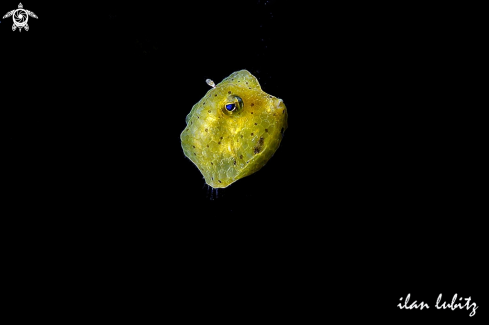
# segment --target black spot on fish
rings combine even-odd
[[[262,150],[264,142],[264,138],[262,137],[261,136],[257,144],[254,148],[254,153],[256,154],[260,152]]]
[[[231,94],[231,91],[228,91],[228,94]]]
[[[254,103],[251,103],[252,108],[254,105]]]

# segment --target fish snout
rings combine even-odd
[[[285,109],[286,108],[282,99],[278,98],[274,98],[273,101],[273,106],[275,110],[279,110],[281,111]]]

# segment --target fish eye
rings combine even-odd
[[[225,108],[229,111],[234,111],[236,108],[236,104],[232,103],[230,104],[225,105]]]
[[[227,101],[223,108],[227,113],[234,113],[240,110],[243,106],[243,102],[241,98],[235,95],[230,95],[232,96],[229,96]]]

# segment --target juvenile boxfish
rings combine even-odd
[[[248,70],[240,70],[232,74],[216,85],[208,78],[207,83],[212,87],[202,99],[194,105],[186,118],[187,125],[180,137],[184,153],[199,169],[204,177],[207,184],[214,188],[224,188],[236,181],[257,171],[265,165],[279,147],[284,133],[287,127],[287,110],[282,100],[263,92],[257,79]]]

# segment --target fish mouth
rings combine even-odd
[[[274,98],[273,101],[273,106],[275,110],[280,112],[285,111],[286,107],[282,99],[278,98]]]
[[[275,115],[279,115],[282,120],[283,127],[281,132],[283,137],[283,132],[287,129],[288,125],[287,118],[288,120],[288,113],[285,105],[282,99],[278,98],[274,98],[274,109],[276,113],[273,114]]]
[[[278,98],[274,98],[273,103],[274,101],[274,107],[277,109],[281,107],[279,106],[284,106],[283,101],[282,99]]]

